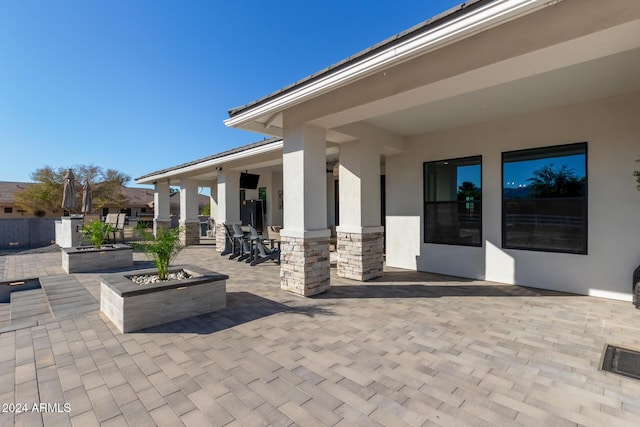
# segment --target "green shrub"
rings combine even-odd
[[[140,231],[145,231],[149,228],[147,224],[145,222],[139,221],[136,223],[135,230]]]
[[[159,228],[155,237],[148,232],[144,234],[144,240],[134,246],[143,250],[148,258],[155,262],[160,280],[167,280],[169,272],[169,265],[183,248],[183,246],[180,242],[180,238],[181,228],[177,228],[169,229]]]
[[[88,238],[91,242],[94,248],[99,249],[103,243],[108,242],[109,234],[115,231],[115,229],[112,225],[104,223],[100,221],[93,221],[87,225],[83,225],[82,229],[82,233],[84,237]]]

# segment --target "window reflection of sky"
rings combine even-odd
[[[457,166],[457,185],[460,186],[464,182],[471,182],[481,189],[481,165],[469,165],[467,166]]]
[[[555,168],[559,168],[564,165],[573,170],[573,173],[580,179],[586,175],[585,154],[564,156],[541,159],[512,162],[504,163],[503,170],[503,184],[504,188],[519,188],[530,184],[529,178],[533,177],[533,172],[547,165],[553,164]]]
[[[517,188],[531,184],[529,180],[533,175],[533,172],[549,164],[553,164],[555,168],[559,168],[564,165],[573,170],[574,174],[580,179],[586,175],[585,154],[579,154],[577,155],[563,156],[541,159],[529,160],[504,163],[503,184],[505,188]],[[457,185],[459,186],[464,182],[471,182],[481,189],[481,165],[457,166]]]

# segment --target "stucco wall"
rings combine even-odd
[[[25,212],[15,205],[11,203],[5,203],[0,205],[0,219],[23,219],[40,218],[42,217],[37,217],[31,212]],[[58,218],[62,215],[62,211],[58,212],[45,212],[45,215],[41,218]],[[6,208],[11,208],[12,212],[7,214],[4,210]]]
[[[640,92],[576,105],[556,108],[523,116],[484,123],[410,138],[405,153],[386,159],[387,183],[387,265],[500,282],[627,300],[631,300],[631,278],[634,268],[640,264],[640,192],[636,191],[632,171],[637,168],[636,160],[640,155],[640,122],[638,118]],[[580,255],[501,249],[501,153],[505,151],[565,144],[588,141],[588,255]],[[423,162],[482,154],[483,204],[483,246],[478,248],[423,243]]]
[[[270,190],[271,200],[272,200],[270,204],[272,217],[271,218],[270,224],[282,226],[283,222],[283,209],[279,205],[278,193],[283,190],[282,173],[280,172],[272,172],[272,187]]]

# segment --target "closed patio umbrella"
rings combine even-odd
[[[72,170],[68,169],[67,173],[65,175],[64,180],[65,178],[63,190],[62,208],[66,210],[70,210],[76,207],[77,201],[76,202],[75,182],[75,178]]]
[[[93,210],[91,189],[87,180],[84,185],[83,187],[82,202],[81,212],[85,214],[89,213]]]

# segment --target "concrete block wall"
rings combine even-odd
[[[0,219],[0,249],[30,248],[50,245],[55,239],[55,222],[57,218],[22,218],[18,219]]]

